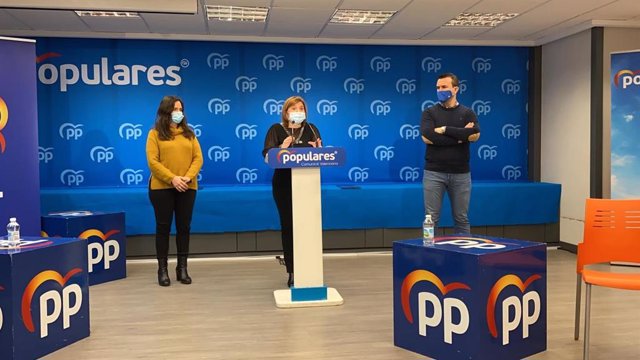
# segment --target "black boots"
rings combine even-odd
[[[177,262],[176,272],[177,280],[181,282],[183,284],[191,284],[192,280],[188,274],[187,269],[187,256],[185,255],[178,255]]]
[[[168,273],[168,268],[167,259],[166,257],[164,258],[159,258],[158,261],[158,284],[161,286],[169,286],[170,284],[170,279]]]
[[[294,278],[293,273],[288,273],[289,276],[288,277],[287,285],[290,289],[294,284]]]

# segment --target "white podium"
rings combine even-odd
[[[344,150],[340,148],[303,148],[271,149],[268,154],[267,163],[274,168],[291,168],[292,186],[294,270],[295,277],[294,286],[290,289],[274,290],[275,303],[278,308],[287,308],[329,306],[341,305],[344,301],[336,289],[325,286],[323,275],[322,217],[321,196],[320,167],[327,166],[340,166],[344,164]]]

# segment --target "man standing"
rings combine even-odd
[[[450,198],[455,233],[464,234],[470,234],[470,224],[467,216],[471,190],[471,179],[469,162],[470,158],[470,143],[478,140],[480,136],[480,130],[476,114],[469,108],[458,103],[459,81],[456,75],[449,73],[444,73],[438,77],[436,86],[439,103],[423,111],[421,121],[421,132],[423,141],[427,144],[425,155],[426,160],[423,181],[424,200],[426,213],[431,215],[436,228],[440,219],[440,212],[445,190]]]

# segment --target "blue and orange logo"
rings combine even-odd
[[[460,289],[471,290],[469,286],[463,283],[457,282],[453,282],[445,285],[439,277],[430,271],[424,270],[414,270],[406,276],[402,283],[401,290],[401,303],[403,312],[405,317],[409,323],[413,324],[414,321],[410,306],[410,296],[413,286],[420,281],[426,281],[436,286],[444,296],[445,295],[452,291]]]
[[[79,268],[75,268],[71,270],[64,276],[53,270],[45,270],[36,275],[27,285],[23,294],[21,302],[21,313],[24,325],[30,333],[35,333],[35,326],[33,322],[31,311],[31,302],[36,291],[42,284],[48,281],[54,281],[62,287],[64,287],[70,278],[83,271]]]
[[[614,83],[616,87],[620,87],[620,80],[622,77],[622,85],[623,89],[632,84],[640,85],[640,70],[633,71],[628,69],[624,69],[617,72],[614,77]]]
[[[6,103],[2,97],[0,97],[0,153],[4,153],[6,148],[6,140],[3,134],[2,135],[2,130],[4,129],[8,122],[9,112],[8,113],[8,108]]]
[[[41,63],[46,60],[50,58],[54,58],[63,56],[59,53],[53,52],[49,52],[36,57],[36,63]]]
[[[283,149],[279,151],[278,150],[277,156],[276,158],[279,163],[282,163],[282,156],[286,154],[292,154],[292,151],[291,151],[287,149]]]
[[[512,274],[509,274],[502,277],[495,283],[490,292],[487,301],[486,318],[489,330],[489,331],[494,338],[498,338],[498,333],[496,324],[495,307],[500,293],[506,288],[511,285],[515,286],[524,294],[526,290],[533,282],[542,278],[542,276],[535,274],[527,278],[524,282],[517,276]]]
[[[97,229],[89,229],[84,231],[78,236],[78,237],[82,239],[87,239],[90,237],[94,237],[92,236],[98,237],[104,241],[105,241],[111,237],[111,236],[116,234],[120,232],[119,230],[111,230],[106,233],[104,233],[101,231]]]

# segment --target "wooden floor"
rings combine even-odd
[[[392,258],[389,252],[384,254],[325,255],[325,282],[338,290],[345,300],[344,306],[322,308],[276,309],[272,293],[273,289],[285,288],[285,271],[273,258],[197,260],[190,261],[189,268],[194,284],[187,286],[175,282],[175,272],[171,273],[172,285],[165,289],[156,284],[156,265],[152,262],[129,262],[127,279],[91,287],[91,336],[45,357],[49,360],[90,359],[276,359],[424,359],[419,355],[393,346],[392,295]],[[591,359],[640,359],[640,292],[593,288]],[[582,358],[582,341],[573,341],[573,314],[575,283],[575,255],[561,250],[550,250],[548,255],[548,350],[529,359],[569,360]]]

